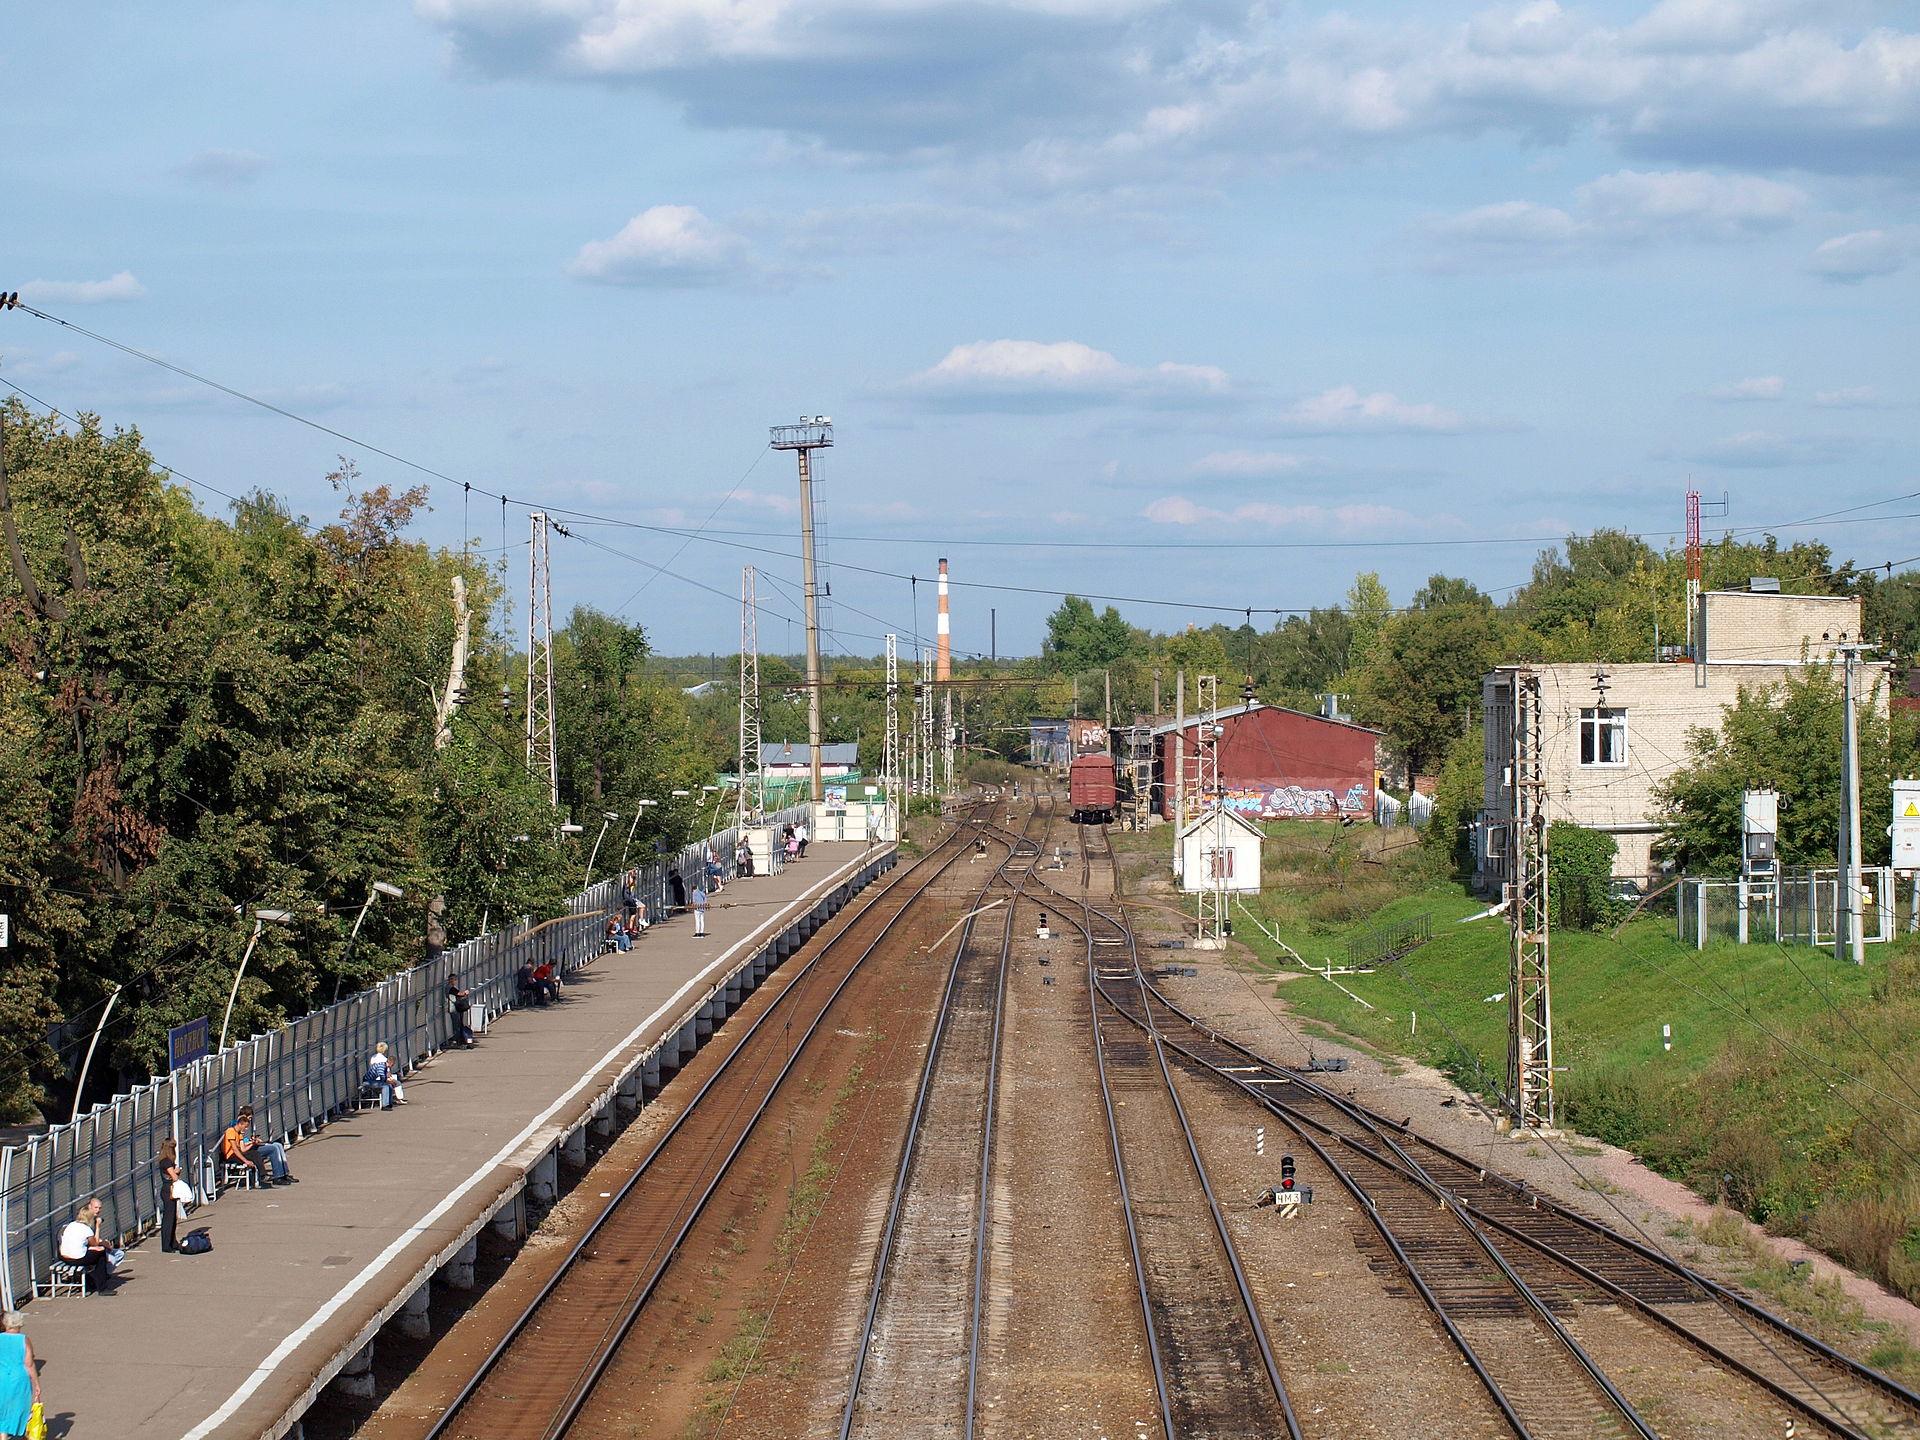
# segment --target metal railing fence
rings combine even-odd
[[[252,1105],[259,1137],[290,1143],[359,1102],[368,1059],[382,1040],[401,1075],[447,1044],[453,1027],[446,982],[457,974],[476,1005],[492,1016],[515,1006],[519,965],[551,960],[564,974],[598,953],[603,915],[618,906],[623,875],[617,872],[571,898],[566,915],[533,927],[527,921],[467,941],[356,994],[161,1076],[19,1145],[0,1148],[0,1302],[10,1309],[28,1299],[53,1257],[58,1231],[85,1197],[99,1197],[104,1207],[103,1233],[124,1242],[157,1225],[161,1208],[160,1175],[153,1162],[165,1138],[176,1138],[180,1168],[203,1200],[216,1193],[221,1138],[241,1106]],[[704,875],[709,846],[731,878],[738,833],[731,827],[639,870],[637,892],[656,920],[669,914],[670,874],[677,870],[688,893]],[[811,809],[803,804],[777,812],[760,822],[778,827],[799,822]]]

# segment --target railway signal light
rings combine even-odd
[[[1291,1191],[1295,1188],[1296,1181],[1294,1156],[1286,1154],[1281,1157],[1281,1177],[1280,1186],[1282,1190]]]

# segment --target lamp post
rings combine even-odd
[[[598,850],[611,823],[621,817],[617,812],[604,811],[602,827],[591,850],[583,883],[583,890],[591,884],[591,877]]]
[[[382,895],[395,899],[403,899],[405,892],[401,887],[376,879],[371,885],[367,898],[360,909],[350,933],[336,980],[334,1001],[338,1002],[340,989],[350,962],[359,931],[370,909]]]
[[[624,873],[630,847],[645,808],[657,805],[657,801],[650,799],[639,799],[634,802],[635,812],[621,853],[620,870]]]
[[[116,984],[107,1001],[88,1047],[77,1081],[70,1124],[77,1123],[84,1094],[86,1081],[99,1039],[123,989],[122,985]]]
[[[222,1027],[216,1053],[224,1050],[232,1012],[237,996],[238,989],[251,956],[267,922],[286,926],[291,923],[293,916],[291,912],[279,909],[256,909],[254,913],[255,923],[235,977],[223,1017]]]

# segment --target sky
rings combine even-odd
[[[0,55],[0,291],[356,438],[323,435],[20,311],[0,314],[0,378],[48,404],[137,428],[211,510],[258,486],[319,521],[339,508],[323,477],[346,452],[371,484],[424,479],[369,445],[511,500],[507,508],[435,479],[424,537],[503,553],[523,592],[529,506],[553,511],[555,609],[588,603],[640,623],[666,654],[738,648],[740,566],[760,567],[762,650],[800,649],[795,463],[767,446],[768,426],[830,414],[837,440],[815,463],[834,653],[876,654],[883,632],[931,637],[936,559],[951,559],[956,650],[1035,653],[1060,590],[1116,597],[1129,620],[1159,629],[1338,602],[1358,569],[1378,570],[1400,604],[1435,570],[1468,577],[1500,598],[1526,579],[1541,540],[1610,525],[1674,543],[1689,486],[1706,496],[1709,528],[1823,539],[1863,565],[1919,557],[1920,11],[1862,0],[1685,0],[1593,5],[1247,4],[1223,0],[454,0],[296,5],[243,3],[19,7]]]

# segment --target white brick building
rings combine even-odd
[[[1660,829],[1654,815],[1654,787],[1687,763],[1689,730],[1717,726],[1740,692],[1778,682],[1801,672],[1807,663],[1828,663],[1838,643],[1859,637],[1862,603],[1855,597],[1792,596],[1756,591],[1711,591],[1701,597],[1694,647],[1702,663],[1542,664],[1529,667],[1541,678],[1547,816],[1613,834],[1618,846],[1615,875],[1645,877],[1654,870],[1650,851]],[[1477,878],[1483,889],[1496,889],[1506,878],[1507,828],[1511,820],[1510,768],[1513,669],[1499,669],[1482,678],[1485,768]],[[1884,664],[1863,666],[1862,691],[1883,714],[1889,703]]]

